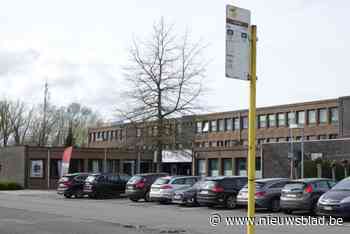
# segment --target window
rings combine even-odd
[[[217,130],[221,131],[224,131],[225,129],[225,124],[223,119],[219,119],[221,120],[218,120],[218,123],[219,127],[218,125],[219,129]]]
[[[217,120],[214,120],[210,121],[211,132],[216,132],[217,130]]]
[[[248,129],[248,117],[243,117],[242,120],[243,129]]]
[[[319,135],[319,139],[322,140],[327,139],[327,135]]]
[[[119,131],[119,139],[122,140],[123,138],[123,130],[121,128]]]
[[[142,133],[142,130],[139,128],[137,128],[137,137],[141,137]]]
[[[223,171],[224,169],[223,174],[225,176],[230,176],[234,175],[232,173],[232,159],[223,159]]]
[[[233,126],[232,119],[231,118],[227,118],[226,120],[225,118],[225,123],[226,131],[232,131],[233,130]]]
[[[177,133],[180,134],[182,133],[182,127],[181,123],[178,123],[177,126]]]
[[[210,159],[208,160],[209,162],[209,175],[212,176],[219,176],[218,161],[218,159]]]
[[[158,136],[158,128],[159,127],[155,126],[153,128],[153,135],[154,137]]]
[[[308,113],[308,124],[316,124],[316,111],[314,110],[309,110]]]
[[[276,127],[276,115],[274,114],[270,114],[268,115],[269,123],[269,127]]]
[[[240,119],[238,118],[234,118],[234,130],[239,130],[240,128]]]
[[[336,108],[331,108],[330,111],[330,119],[332,124],[334,124],[338,123],[338,109]]]
[[[305,123],[305,113],[304,111],[300,111],[298,112],[297,113],[297,124],[304,125]]]
[[[262,128],[266,128],[267,120],[267,116],[265,115],[260,115],[259,118],[259,127]]]
[[[296,124],[296,113],[294,112],[289,112],[288,115],[288,126],[290,126],[294,124]]]
[[[279,127],[283,127],[287,125],[286,124],[285,113],[279,113],[278,116],[278,125]]]
[[[197,133],[201,133],[202,131],[202,122],[197,122],[196,125],[196,131]]]
[[[319,123],[322,124],[328,123],[327,122],[327,110],[325,109],[319,109]]]
[[[209,122],[207,121],[203,121],[202,126],[202,132],[208,132],[209,130]]]
[[[200,176],[205,176],[206,174],[206,165],[205,167],[206,163],[205,160],[201,159],[200,159],[198,160],[197,161],[197,174]]]
[[[329,139],[337,139],[337,134],[330,134],[329,137]]]

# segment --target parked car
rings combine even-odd
[[[288,182],[282,190],[280,201],[281,208],[285,213],[289,214],[297,210],[310,211],[308,212],[314,213],[316,212],[317,202],[320,196],[332,188],[333,183],[330,179],[320,178],[308,178],[306,179],[301,179]]]
[[[136,202],[140,199],[144,199],[146,201],[150,201],[150,189],[155,180],[161,177],[167,176],[169,174],[165,173],[147,173],[145,174],[138,174],[134,176],[127,182],[126,189],[126,194],[129,198],[132,201]]]
[[[58,194],[63,195],[67,198],[71,198],[73,196],[76,198],[80,198],[84,196],[83,188],[85,180],[88,176],[90,174],[86,173],[74,173],[70,174],[67,174],[60,178],[58,182],[57,192]]]
[[[206,206],[210,207],[218,205],[223,206],[227,208],[232,209],[236,208],[237,204],[237,196],[239,192],[247,182],[247,177],[237,176],[220,176],[218,177],[212,177],[206,178],[204,183],[201,186],[197,194],[197,200],[200,205]]]
[[[152,184],[150,192],[150,199],[153,201],[158,201],[162,203],[169,202],[172,200],[173,194],[176,190],[190,187],[194,184],[199,180],[200,180],[200,177],[196,176],[166,176],[168,177],[163,177],[159,178]]]
[[[204,180],[201,180],[197,182],[194,185],[189,188],[185,188],[176,190],[173,195],[172,199],[172,203],[174,203],[182,205],[194,205],[196,206],[200,204],[197,201],[197,193],[204,182]]]
[[[286,178],[266,178],[264,179],[260,179],[256,180],[255,185],[256,190],[255,193],[255,204],[257,208],[265,208],[277,213],[280,209],[280,198],[282,189],[286,184],[289,180]],[[248,202],[248,185],[245,185],[239,192],[237,198],[237,204],[246,206]]]
[[[345,218],[350,218],[350,177],[349,177],[342,180],[334,186],[334,187],[319,198],[317,206],[318,207],[317,212],[317,214],[322,215],[337,216]]]
[[[125,192],[126,183],[130,178],[130,176],[126,175],[119,174],[115,174],[95,173],[97,174],[93,174],[89,175],[85,181],[84,188],[84,193],[85,193],[91,198],[102,198],[112,196],[118,196],[123,193]]]

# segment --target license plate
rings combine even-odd
[[[248,194],[246,193],[242,193],[241,196],[243,198],[247,198],[248,196]]]
[[[294,194],[288,194],[285,196],[290,197],[296,197],[296,195]]]
[[[201,191],[201,194],[208,194],[208,191]]]
[[[175,195],[174,198],[177,199],[181,199],[181,195]]]
[[[333,207],[329,206],[324,206],[323,209],[325,210],[329,210],[327,211],[333,210]]]

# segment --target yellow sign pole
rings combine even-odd
[[[248,148],[248,218],[251,219],[255,216],[255,178],[256,170],[255,166],[256,148],[256,53],[257,29],[256,25],[251,25],[251,53],[250,60],[251,58],[250,65],[250,95],[249,118],[249,131],[248,135],[249,139]],[[254,223],[248,222],[247,227],[247,234],[255,234],[255,228]]]

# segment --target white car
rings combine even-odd
[[[194,184],[201,179],[199,176],[166,176],[168,177],[163,177],[159,178],[152,184],[150,192],[150,198],[152,201],[165,202],[170,202],[175,191],[179,189],[188,188],[189,188]]]

